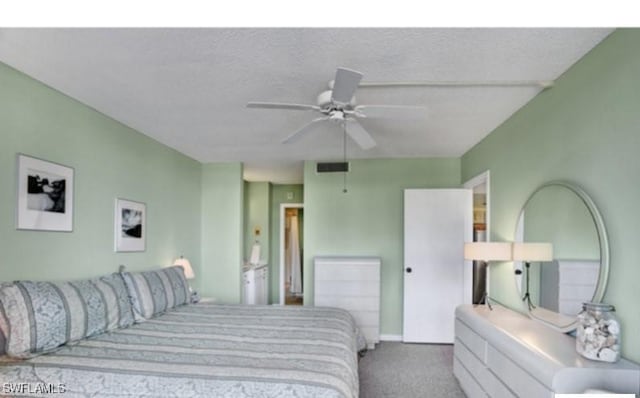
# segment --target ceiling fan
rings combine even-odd
[[[357,87],[405,87],[409,86],[446,87],[484,87],[488,86],[507,87],[518,87],[533,86],[544,90],[553,86],[554,81],[421,81],[399,82],[367,82],[361,83],[362,73],[345,68],[338,68],[334,79],[329,84],[329,90],[322,92],[317,99],[317,105],[268,102],[248,102],[247,108],[277,109],[311,111],[319,112],[322,116],[314,119],[303,127],[286,137],[282,142],[287,143],[293,141],[309,132],[318,125],[325,122],[334,122],[343,126],[346,135],[350,136],[362,149],[367,150],[376,146],[376,142],[357,120],[367,118],[388,118],[417,119],[426,117],[427,109],[423,106],[391,105],[357,105],[354,96]]]
[[[358,119],[367,118],[420,118],[426,116],[426,108],[422,106],[388,105],[356,105],[354,95],[364,74],[345,68],[338,68],[334,79],[329,85],[329,90],[323,92],[318,96],[317,105],[265,102],[249,102],[246,107],[251,108],[276,109],[314,111],[323,115],[314,119],[310,122],[284,139],[283,143],[291,142],[307,133],[320,124],[326,122],[334,122],[343,126],[346,134],[354,140],[362,149],[367,150],[373,148],[377,143],[358,121]]]

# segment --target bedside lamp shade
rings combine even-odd
[[[251,255],[250,258],[249,262],[251,265],[255,265],[259,264],[260,260],[260,257],[261,247],[259,243],[255,243],[252,247]]]
[[[513,260],[518,261],[532,262],[535,261],[549,261],[553,260],[553,247],[551,243],[513,243]]]
[[[195,276],[191,265],[188,259],[187,259],[182,256],[181,257],[175,260],[173,264],[175,266],[179,266],[183,267],[186,279],[193,279]]]
[[[511,243],[505,242],[468,242],[464,244],[464,257],[466,260],[495,261],[510,261],[512,253]]]

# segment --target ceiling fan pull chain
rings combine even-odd
[[[343,122],[343,161],[346,166],[347,160],[347,151],[346,147],[347,143],[346,120],[346,118]],[[343,173],[343,193],[347,193],[348,192],[347,187],[347,172],[348,166]]]

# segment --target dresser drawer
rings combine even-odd
[[[367,311],[379,311],[379,296],[347,296],[325,295],[319,295],[316,291],[315,300],[315,305],[320,306],[335,307],[344,309],[350,311],[364,310]]]
[[[369,311],[353,310],[349,311],[355,320],[357,325],[360,327],[366,327],[368,326],[379,327],[380,320],[379,311]]]
[[[485,392],[492,398],[516,398],[516,395],[505,386],[475,355],[471,353],[463,343],[456,339],[454,350],[454,355],[466,368],[470,374],[474,375],[475,379]]]
[[[488,371],[483,363],[456,337],[454,345],[454,357],[457,358],[474,377],[479,380],[482,379],[483,373],[487,373]]]
[[[379,272],[374,272],[374,267],[379,268],[379,266],[371,263],[346,262],[330,263],[316,261],[315,273],[314,274],[316,280],[329,281],[371,281],[378,282],[380,278]]]
[[[487,398],[488,396],[469,372],[461,363],[457,358],[454,358],[454,365],[453,363],[454,374],[458,380],[462,389],[468,398]]]
[[[462,322],[458,318],[455,321],[455,334],[456,338],[460,340],[482,363],[486,362],[486,358],[487,342],[479,335],[473,331]]]
[[[326,281],[316,280],[315,285],[314,294],[318,296],[360,296],[379,297],[380,291],[380,286],[378,282],[364,281]]]
[[[591,285],[593,289],[597,283],[599,275],[599,262],[579,262],[575,263],[571,262],[565,262],[561,261],[559,265],[559,284],[576,284]]]
[[[500,352],[491,346],[487,348],[487,366],[494,374],[498,374],[503,383],[520,398],[553,398],[554,394],[527,372]]]

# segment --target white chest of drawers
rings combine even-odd
[[[369,348],[373,348],[380,341],[380,273],[381,259],[376,257],[314,257],[314,305],[342,308],[350,312],[355,319],[356,323],[366,339]]]
[[[454,360],[454,373],[468,397],[494,397],[553,398],[555,393],[579,394],[588,389],[603,389],[618,393],[640,393],[640,366],[625,360],[613,364],[591,361],[578,355],[575,350],[575,339],[570,336],[553,330],[523,315],[497,305],[490,311],[484,306],[463,305],[456,308]]]

